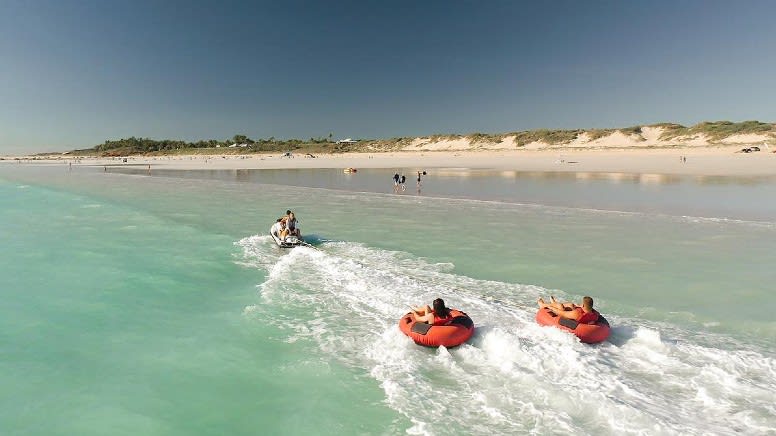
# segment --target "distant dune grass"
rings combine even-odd
[[[718,121],[714,122],[702,122],[691,127],[687,127],[677,124],[666,123],[653,125],[653,127],[662,127],[664,131],[660,138],[668,140],[686,136],[689,137],[703,134],[712,141],[717,141],[734,135],[747,134],[768,134],[776,133],[776,126],[771,123],[765,123],[757,121],[745,121],[736,123],[728,121]]]
[[[332,135],[307,140],[270,138],[254,140],[244,135],[238,135],[226,140],[205,140],[193,142],[166,139],[160,140],[133,137],[119,140],[109,140],[92,148],[75,150],[68,154],[75,155],[124,156],[137,154],[156,155],[189,155],[277,153],[293,152],[302,153],[389,152],[408,148],[418,138],[423,144],[466,139],[475,149],[480,144],[495,144],[513,136],[518,148],[531,143],[544,143],[550,145],[568,144],[584,134],[590,142],[619,132],[636,140],[646,140],[642,135],[644,127],[655,127],[663,129],[660,139],[664,141],[675,141],[674,146],[680,146],[683,138],[693,138],[703,134],[712,143],[734,135],[749,134],[768,134],[776,137],[776,124],[757,121],[732,122],[728,121],[700,122],[689,127],[674,123],[662,123],[613,129],[540,129],[493,134],[477,132],[466,134],[436,134],[420,137],[397,137],[385,139],[360,139],[350,143],[337,143],[332,140]]]

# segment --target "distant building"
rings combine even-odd
[[[337,139],[336,144],[350,144],[357,143],[358,141],[351,138],[345,138],[347,139],[338,140]]]

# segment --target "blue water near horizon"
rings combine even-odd
[[[392,194],[382,178],[394,170],[358,173],[365,185],[381,183],[375,190],[293,186],[286,179],[311,180],[310,186],[342,182],[332,172],[270,173],[271,181],[183,173],[153,176],[55,168],[0,168],[0,234],[5,248],[0,255],[0,434],[447,434],[573,433],[578,434],[773,434],[776,427],[776,325],[773,294],[776,226],[766,215],[771,205],[726,206],[733,214],[694,215],[672,205],[702,207],[715,197],[695,182],[679,182],[688,200],[676,201],[676,185],[600,184],[566,177],[519,179],[531,195],[560,201],[586,191],[588,205],[541,204],[493,187],[507,184],[500,176],[459,177],[458,198],[436,191],[455,184],[431,170],[421,193]],[[470,343],[452,350],[419,348],[401,334],[395,324],[409,305],[440,297],[470,313],[478,329]],[[590,293],[615,328],[606,343],[591,347],[558,330],[537,326],[533,319],[536,298],[551,294],[570,300]],[[315,248],[277,249],[266,234],[270,223],[287,208],[294,209]],[[598,198],[634,192],[634,185],[648,192],[641,199],[667,197],[657,211],[599,207]],[[724,188],[754,198],[771,189],[768,181],[750,185],[727,182]],[[754,211],[766,219],[743,219]]]

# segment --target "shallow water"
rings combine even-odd
[[[276,179],[272,184],[199,177],[177,178],[80,171],[0,168],[0,235],[2,239],[0,330],[0,432],[39,434],[468,434],[563,433],[586,434],[773,434],[776,423],[776,331],[773,265],[776,261],[776,226],[767,220],[695,218],[661,212],[615,211],[430,196],[435,182],[430,174],[420,196],[288,186]],[[470,313],[478,328],[470,343],[451,350],[418,348],[395,327],[407,304],[427,302],[437,296]],[[535,298],[551,294],[567,299],[590,293],[615,328],[609,341],[592,348],[557,330],[533,322]],[[287,207],[295,210],[313,248],[278,249],[265,234],[271,222]],[[310,171],[304,177],[323,185],[334,173]],[[579,189],[577,180],[568,181],[549,190]],[[497,183],[485,177],[476,191]]]
[[[762,176],[688,176],[648,174],[503,171],[464,168],[429,169],[418,187],[416,172],[424,169],[363,169],[353,174],[348,174],[339,169],[215,170],[167,170],[154,168],[149,174],[159,176],[326,188],[330,189],[380,193],[397,193],[401,195],[488,200],[503,202],[536,204],[615,211],[624,211],[699,217],[768,221],[776,221],[776,202],[768,201],[776,196],[776,177]],[[147,175],[149,170],[133,166],[112,166],[110,171],[130,174]],[[407,182],[394,192],[393,174],[407,175]]]

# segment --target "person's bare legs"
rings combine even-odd
[[[429,305],[425,305],[421,307],[413,307],[413,312],[414,312],[420,315],[424,315],[430,313],[431,313],[432,309]]]
[[[549,308],[554,311],[560,311],[571,310],[573,307],[567,307],[566,303],[561,303],[556,300],[554,296],[551,296],[551,302],[548,303],[543,300],[543,298],[540,298],[536,301],[540,308]]]
[[[576,306],[574,303],[568,302],[558,302],[555,298],[554,296],[551,296],[552,303],[558,307],[562,310],[574,310]]]
[[[548,308],[555,310],[557,310],[557,303],[552,302],[548,303],[543,300],[543,298],[538,298],[537,303],[541,309]]]

